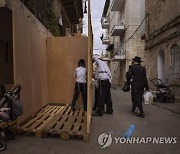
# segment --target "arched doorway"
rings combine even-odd
[[[174,80],[179,80],[180,78],[180,53],[179,46],[177,44],[173,44],[173,46],[172,46],[170,51],[171,53],[171,79]]]
[[[164,83],[165,79],[165,55],[163,50],[160,50],[158,54],[158,78],[162,80]]]

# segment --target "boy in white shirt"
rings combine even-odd
[[[71,109],[74,110],[76,109],[75,106],[77,100],[79,96],[80,91],[82,96],[83,102],[84,111],[87,111],[87,90],[86,77],[87,71],[86,73],[85,63],[84,59],[81,59],[78,63],[78,67],[76,68],[75,73],[76,81],[74,89],[74,94],[71,106]]]

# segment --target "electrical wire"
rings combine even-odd
[[[135,34],[139,29],[147,17],[148,15],[147,13],[144,18],[141,22],[140,24],[131,36],[126,40],[124,41],[127,42],[135,35]]]

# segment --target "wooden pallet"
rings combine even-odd
[[[16,120],[11,121],[7,122],[0,121],[0,128],[5,128],[9,126],[10,127],[12,127],[16,125]]]
[[[77,109],[74,111],[72,111],[70,106],[68,105],[64,106],[60,105],[47,105],[47,106],[43,108],[33,116],[30,118],[25,122],[18,128],[18,131],[30,133],[34,133],[36,137],[40,137],[49,135],[59,135],[61,139],[68,140],[71,136],[75,136],[82,137],[84,141],[88,141],[89,139],[89,134],[87,134],[87,117],[86,112],[85,112],[81,109]]]

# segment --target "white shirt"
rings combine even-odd
[[[76,67],[75,74],[76,78],[76,82],[81,83],[86,83],[86,68],[85,68],[81,66],[77,68]]]
[[[99,59],[95,56],[92,56],[93,59],[97,64],[95,75],[95,78],[97,78],[97,80],[104,80],[108,79],[111,84],[111,82],[112,78],[110,70],[107,64],[103,61]]]
[[[60,13],[59,19],[59,23],[62,27],[62,17]]]

